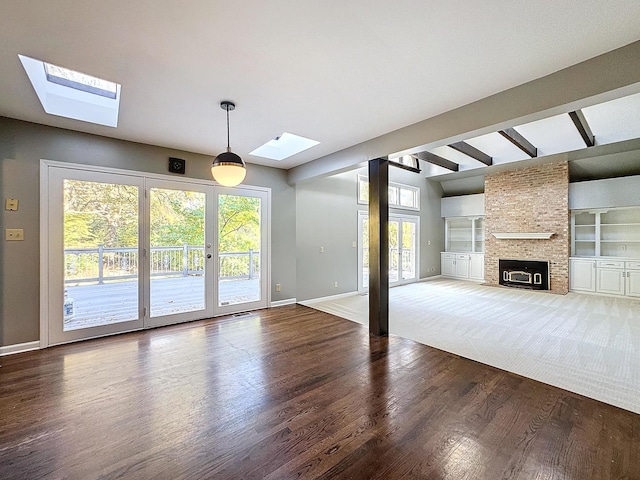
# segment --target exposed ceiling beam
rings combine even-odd
[[[455,172],[459,171],[459,165],[456,163],[432,153],[426,151],[413,154],[412,155],[419,159]]]
[[[580,134],[587,147],[593,147],[595,144],[595,138],[584,115],[581,110],[577,110],[569,112],[569,116],[570,116],[576,128]]]
[[[421,172],[418,159],[414,156],[408,156],[410,161],[415,162],[415,164],[411,165],[404,163],[404,159],[401,157],[388,158],[390,156],[380,157],[389,161],[389,165],[410,171],[415,173],[419,173]]]
[[[488,166],[492,166],[492,157],[479,150],[472,146],[464,142],[456,142],[448,146],[470,157],[483,163]]]
[[[537,148],[518,132],[513,128],[507,128],[497,132],[532,158],[537,157]]]

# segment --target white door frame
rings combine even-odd
[[[61,168],[79,172],[103,173],[138,178],[146,189],[145,180],[152,179],[176,184],[193,185],[203,185],[213,187],[215,191],[227,191],[238,194],[254,192],[261,192],[266,197],[266,204],[262,207],[266,217],[261,220],[266,223],[262,241],[264,253],[261,259],[261,267],[266,274],[262,280],[261,305],[257,306],[237,305],[233,308],[217,309],[213,291],[208,291],[213,309],[213,317],[258,308],[267,308],[271,303],[271,188],[245,185],[233,188],[220,187],[215,181],[191,178],[176,178],[176,176],[121,169],[41,159],[40,164],[40,348],[49,347],[49,305],[51,301],[59,303],[62,312],[62,299],[57,300],[49,297],[49,281],[50,277],[49,266],[50,257],[49,250],[49,198],[50,194],[49,175],[52,168]],[[140,244],[147,246],[149,242],[146,236],[146,230],[148,229],[147,202],[143,202],[145,219],[145,224],[140,233]],[[143,303],[147,308],[146,320],[149,316],[148,289],[144,289],[141,293]],[[217,226],[214,230],[214,239],[215,251],[212,258],[217,259]],[[140,267],[140,275],[149,275],[147,261],[144,270]],[[131,329],[135,330],[154,327],[145,322],[143,326]],[[211,279],[217,284],[217,267]],[[216,223],[217,207],[214,211],[214,226]],[[217,200],[216,195],[211,196]]]

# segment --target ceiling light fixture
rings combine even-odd
[[[229,140],[229,111],[235,109],[235,104],[229,101],[222,101],[219,106],[227,112],[227,151],[218,155],[214,160],[211,169],[213,179],[222,185],[231,187],[239,185],[244,179],[246,175],[246,165],[242,158],[236,154],[231,152]]]

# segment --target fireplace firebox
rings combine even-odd
[[[499,284],[505,286],[538,290],[549,290],[549,262],[545,261],[515,260],[499,259]]]

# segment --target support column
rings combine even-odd
[[[389,267],[388,212],[388,179],[389,163],[387,159],[378,158],[368,161],[369,179],[369,325],[370,335],[379,336],[388,336]]]

